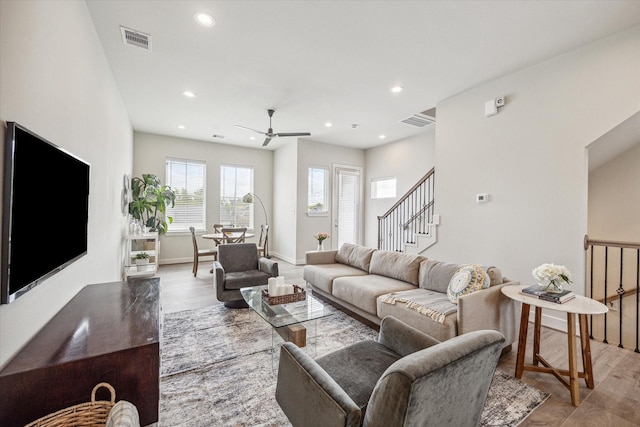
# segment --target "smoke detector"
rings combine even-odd
[[[152,40],[150,35],[143,33],[121,26],[121,34],[123,42],[126,45],[132,46],[146,50],[151,51],[152,45]]]

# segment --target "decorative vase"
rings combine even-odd
[[[324,241],[318,241],[318,244],[317,251],[324,251],[323,242]]]
[[[559,293],[563,292],[564,289],[562,283],[558,281],[552,280],[547,283],[540,283],[538,284],[544,291],[552,293]]]

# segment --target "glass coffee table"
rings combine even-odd
[[[272,348],[273,362],[277,363],[277,354],[281,343],[285,341],[292,342],[301,348],[306,347],[312,356],[315,356],[315,351],[317,335],[317,320],[334,314],[328,306],[312,295],[312,291],[307,288],[305,300],[275,305],[269,305],[262,297],[262,290],[267,289],[267,285],[259,286],[242,288],[240,292],[250,308],[258,314],[272,326]]]

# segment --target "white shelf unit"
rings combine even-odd
[[[125,260],[124,273],[125,278],[130,277],[152,276],[156,273],[158,264],[159,242],[157,232],[150,232],[140,234],[127,236],[127,255]],[[136,266],[135,259],[136,255],[143,252],[150,254],[149,264],[144,266]]]

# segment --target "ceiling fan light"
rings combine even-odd
[[[215,20],[210,14],[203,12],[198,12],[194,14],[194,20],[201,26],[209,28],[215,26]]]

